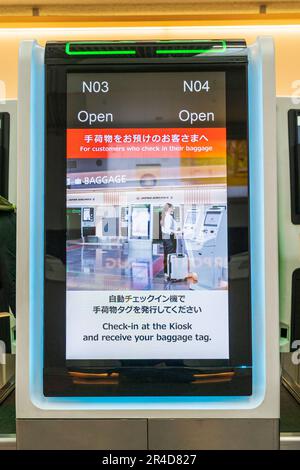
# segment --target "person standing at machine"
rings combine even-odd
[[[166,203],[163,209],[160,222],[161,226],[162,235],[164,252],[164,273],[166,278],[168,276],[167,271],[168,255],[176,252],[176,241],[174,235],[178,229],[178,225],[174,217],[174,206],[170,203]]]

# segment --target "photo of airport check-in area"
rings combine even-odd
[[[72,190],[68,192],[67,217],[67,265],[69,290],[139,290],[226,289],[228,280],[227,243],[227,227],[226,186],[209,184],[189,189],[179,189],[171,192],[163,190],[136,191],[103,191],[85,192]]]

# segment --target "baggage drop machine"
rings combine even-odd
[[[20,181],[29,185],[28,195],[19,190],[18,257],[18,310],[22,312],[18,320],[17,417],[17,441],[19,449],[173,449],[185,447],[202,449],[277,448],[279,444],[279,372],[277,258],[276,168],[274,54],[272,38],[261,38],[249,46],[243,40],[99,41],[50,42],[43,48],[34,41],[23,41],[20,50],[19,105],[19,131]],[[174,204],[174,187],[182,202],[182,215],[192,209],[204,214],[206,207],[226,207],[221,216],[227,233],[220,242],[228,260],[228,284],[191,290],[188,282],[165,284],[163,270],[154,283],[136,283],[131,288],[127,276],[125,250],[115,249],[113,256],[99,250],[95,267],[88,272],[81,270],[77,249],[66,249],[67,201],[72,201],[73,192],[91,193],[100,206],[128,207],[128,194],[134,192],[137,207],[145,207],[144,192],[150,192],[162,202],[162,217],[168,218]],[[129,237],[142,237],[145,224],[143,211],[135,214],[134,227],[129,213]],[[56,258],[64,269],[57,280],[48,275],[47,260]],[[244,257],[242,276],[231,274],[231,259],[242,253]],[[158,271],[163,264],[162,252],[153,257]],[[101,275],[100,265],[110,269],[110,277]]]
[[[279,96],[277,100],[277,140],[278,176],[278,219],[279,253],[280,331],[280,343],[282,374],[282,382],[300,404],[300,365],[299,361],[300,333],[299,287],[300,273],[299,236],[300,213],[299,208],[299,159],[300,137],[300,107],[297,98],[290,96]]]
[[[193,242],[190,242],[191,265],[191,270],[196,273],[196,283],[192,283],[190,289],[200,289],[204,287],[213,288],[217,288],[228,282],[227,239],[227,215],[225,206],[211,206],[205,212],[204,219],[198,228],[198,232]]]
[[[17,104],[16,100],[3,100],[0,104],[0,195],[12,203],[16,205],[17,181]],[[4,287],[1,283],[7,275],[7,270],[3,269],[1,277],[0,286],[0,356],[5,353],[5,361],[0,361],[0,403],[11,393],[15,386],[15,349],[16,345],[15,332],[15,318],[7,303],[6,293]]]

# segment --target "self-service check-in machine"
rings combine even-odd
[[[195,272],[197,282],[191,285],[191,289],[200,289],[204,287],[217,288],[223,283],[227,283],[228,278],[227,255],[227,227],[226,206],[211,206],[205,211],[203,220],[195,235],[194,241],[190,242],[191,258],[191,270]]]
[[[300,339],[299,282],[300,278],[299,229],[300,220],[299,201],[299,180],[300,118],[300,107],[297,96],[291,97],[277,97],[277,145],[278,167],[278,204],[279,262],[280,298],[280,341],[282,372],[282,382],[300,403],[300,361],[299,357]]]
[[[129,208],[129,250],[132,255],[137,251],[142,251],[146,257],[151,256],[152,252],[152,239],[151,235],[152,231],[152,222],[153,218],[152,209],[150,204],[132,204]]]
[[[95,222],[95,208],[93,207],[83,207],[81,212],[82,228],[82,237],[84,240],[91,241],[95,240],[96,233]]]
[[[17,100],[3,100],[0,104],[0,195],[8,199],[11,203],[16,204],[17,196],[17,119]]]
[[[17,188],[17,113],[17,104],[16,100],[4,100],[0,102],[0,195],[14,204],[16,204]],[[14,388],[15,382],[15,348],[16,344],[15,337],[15,319],[13,315],[7,307],[7,303],[2,286],[0,284],[0,356],[4,351],[6,354],[5,361],[0,361],[0,403],[11,393]],[[3,276],[6,276],[6,271],[4,270],[1,277],[3,282]]]
[[[260,38],[251,46],[241,40],[70,42],[47,43],[45,48],[32,41],[23,42],[20,49],[19,128],[20,181],[28,183],[28,194],[19,193],[18,280],[18,339],[17,440],[19,449],[93,449],[194,449],[277,448],[279,443],[279,349],[277,265],[277,208],[275,195],[277,182],[275,132],[276,122],[273,43],[271,38]],[[149,270],[137,250],[131,272],[146,270],[148,278],[156,271],[156,282],[128,282],[130,251],[118,246],[109,251],[100,246],[92,271],[82,269],[78,243],[67,244],[68,210],[78,202],[78,192],[89,201],[91,191],[98,208],[118,207],[123,215],[121,225],[133,242],[149,238],[149,202],[160,201],[160,224],[172,231],[174,223],[170,214],[180,200],[180,221],[186,221],[190,210],[203,216],[198,230],[213,230],[215,243],[202,243],[202,248],[218,246],[227,259],[228,282],[222,284],[206,283],[196,288],[205,275],[205,268],[187,281],[167,283],[164,273],[165,257],[174,252],[172,236],[162,238],[163,251],[150,254],[148,258],[157,269]],[[49,258],[58,260],[65,276],[48,275],[47,262]],[[243,270],[235,261],[242,258]]]

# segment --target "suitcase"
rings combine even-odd
[[[177,281],[186,279],[188,275],[188,258],[184,251],[184,240],[182,235],[177,235],[176,242],[176,254],[174,253],[168,255],[167,272],[169,280]]]
[[[178,255],[174,253],[175,254],[169,254],[168,257],[167,271],[168,277],[170,280],[177,281],[186,279],[188,275],[188,258],[186,254],[180,255]]]

